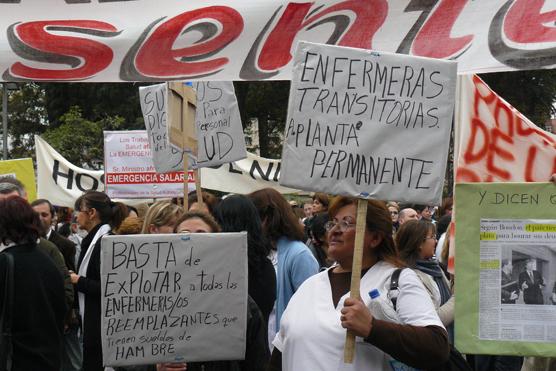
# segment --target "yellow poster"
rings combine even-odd
[[[0,161],[0,176],[11,176],[23,183],[27,192],[29,202],[34,201],[37,197],[35,175],[32,159],[30,158],[26,158],[22,159]]]

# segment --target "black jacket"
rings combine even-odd
[[[13,337],[14,355],[12,371],[27,371],[31,370],[52,371],[60,371],[61,361],[63,322],[66,309],[63,278],[53,261],[37,248],[35,244],[26,244],[11,247],[5,250],[14,257],[14,284]],[[1,253],[0,258],[0,298],[4,297],[4,282],[6,262]]]
[[[55,231],[52,231],[48,239],[48,241],[52,242],[59,249],[62,254],[64,258],[65,263],[68,269],[75,272],[75,258],[76,248],[74,243],[68,239],[64,237]]]

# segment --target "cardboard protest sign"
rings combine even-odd
[[[105,192],[112,198],[160,198],[183,197],[184,171],[179,171],[164,173],[158,173],[155,168],[147,131],[139,130],[135,131],[104,131]],[[195,180],[193,172],[188,172],[188,183],[194,187]]]
[[[280,183],[289,187],[335,194],[345,194],[362,198],[393,199],[406,202],[440,203],[449,145],[449,136],[452,124],[456,76],[456,63],[355,49],[300,42],[296,51],[283,150]]]
[[[218,165],[246,158],[245,139],[234,87],[232,82],[195,82],[193,86],[197,93],[197,100],[196,123],[198,143],[197,163],[199,167],[205,167]]]
[[[477,75],[459,76],[460,85],[458,101],[457,160],[456,181],[461,182],[542,182],[547,181],[556,170],[556,135],[542,130],[494,92]]]
[[[548,68],[556,67],[553,2],[537,0],[441,1],[420,1],[416,2],[387,0],[359,1],[332,0],[309,2],[285,0],[258,0],[255,7],[252,0],[200,0],[180,1],[112,0],[108,1],[72,0],[58,1],[55,6],[44,6],[44,0],[1,0],[0,5],[0,70],[4,72],[0,78],[6,81],[106,81],[234,80],[290,80],[292,69],[291,51],[296,40],[302,40],[434,58],[458,60],[459,73],[469,73]]]
[[[168,106],[168,85],[164,83],[139,88],[141,109],[142,111],[148,135],[150,147],[152,150],[152,157],[155,168],[157,172],[162,173],[184,170],[183,155],[183,150],[178,146],[171,143],[170,138]],[[196,169],[195,159],[189,156],[188,169]]]
[[[244,359],[247,315],[247,233],[241,233],[108,236],[102,239],[101,268],[101,303],[102,320],[101,329],[104,365],[115,366],[151,364],[163,362],[185,362]]]
[[[554,294],[556,279],[556,185],[549,183],[457,183],[455,198],[458,217],[455,239],[458,249],[456,267],[455,345],[463,354],[478,354],[525,355],[544,357],[556,357],[556,325],[556,298]]]
[[[34,201],[37,197],[37,196],[34,167],[33,166],[33,162],[31,158],[26,158],[22,159],[6,160],[0,162],[0,177],[5,176],[13,177],[22,182],[25,188],[29,202]]]

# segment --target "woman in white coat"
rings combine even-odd
[[[341,368],[346,329],[353,331],[357,336],[353,370],[394,370],[398,362],[420,369],[429,369],[441,365],[449,358],[449,347],[446,332],[436,313],[431,300],[416,274],[410,269],[402,270],[399,280],[399,292],[396,305],[398,323],[378,319],[369,309],[370,299],[367,293],[374,289],[379,289],[382,298],[386,298],[393,272],[402,265],[392,238],[392,220],[384,202],[368,200],[360,290],[364,294],[362,299],[349,299],[349,291],[354,247],[357,198],[337,197],[329,209],[331,221],[327,224],[329,248],[328,255],[337,262],[331,268],[310,278],[302,284],[290,301],[283,315],[280,330],[273,343],[275,347],[271,360],[270,370],[308,370],[335,371]]]

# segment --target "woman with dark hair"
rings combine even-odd
[[[216,209],[216,219],[221,226],[223,232],[236,232],[247,231],[248,235],[248,292],[260,308],[266,322],[268,322],[269,316],[273,308],[276,297],[276,275],[272,264],[268,257],[270,250],[270,245],[267,241],[263,233],[261,221],[256,208],[252,201],[247,196],[241,195],[233,195],[222,200]]]
[[[316,259],[318,263],[320,268],[328,268],[331,262],[329,262],[327,252],[328,248],[328,244],[326,236],[326,230],[325,226],[328,221],[328,213],[320,213],[314,216],[311,222],[310,228],[308,233],[309,241],[307,245],[313,254]]]
[[[78,273],[71,272],[71,279],[77,290],[79,302],[79,309],[82,322],[83,336],[83,371],[98,371],[103,370],[102,361],[101,330],[100,254],[102,237],[118,227],[128,214],[128,209],[123,203],[113,203],[106,194],[96,191],[88,191],[78,198],[75,203],[75,209],[77,213],[77,222],[80,227],[88,232],[87,236],[82,240],[80,256],[78,262]]]
[[[3,307],[8,305],[4,302],[6,285],[7,255],[12,255],[14,264],[13,275],[13,306],[4,309],[12,310],[12,333],[13,355],[12,371],[42,370],[57,371],[61,369],[61,357],[63,337],[63,323],[66,312],[63,278],[52,259],[38,249],[37,244],[42,226],[38,215],[24,199],[16,196],[0,200],[0,314],[4,314]],[[0,363],[0,370],[7,366]]]
[[[245,356],[243,360],[228,360],[199,362],[177,363],[167,363],[157,364],[156,371],[258,371],[265,371],[269,357],[268,343],[266,339],[266,324],[258,307],[254,300],[248,294],[247,309],[247,320]],[[174,233],[217,233],[221,231],[221,228],[212,216],[206,212],[202,211],[189,211],[182,215],[178,220],[174,228]]]
[[[452,326],[454,319],[454,306],[455,298],[452,294],[449,282],[440,266],[437,260],[433,259],[435,253],[436,237],[436,232],[435,227],[431,222],[423,220],[410,220],[403,224],[398,231],[396,235],[396,241],[400,254],[401,259],[411,268],[414,269],[426,288],[431,298],[443,325],[447,327],[449,334],[452,335]]]
[[[312,196],[313,204],[312,212],[314,216],[315,215],[319,213],[325,212],[328,210],[329,202],[328,194],[324,193],[317,192]]]
[[[303,229],[285,198],[277,191],[271,188],[266,188],[254,192],[249,195],[257,210],[261,220],[264,234],[269,242],[272,250],[276,252],[277,262],[277,285],[275,323],[274,329],[269,328],[269,332],[272,334],[271,330],[277,331],[280,327],[280,319],[290,299],[294,293],[305,280],[318,272],[318,263],[308,248],[303,242]]]
[[[201,192],[203,204],[202,205],[198,203],[197,191],[195,191],[188,194],[188,211],[203,211],[208,213],[214,216],[215,214],[215,210],[217,206],[220,201],[218,197],[209,192],[205,191]]]
[[[409,269],[403,269],[399,277],[397,298],[395,310],[399,321],[395,323],[375,318],[368,308],[371,300],[367,294],[357,300],[349,297],[349,291],[354,253],[357,198],[336,197],[329,209],[329,214],[332,219],[327,225],[330,257],[336,261],[336,265],[306,280],[291,299],[282,319],[282,325],[273,343],[275,347],[271,359],[271,370],[303,370],[336,371],[342,365],[346,328],[362,339],[355,342],[355,354],[353,370],[391,370],[396,360],[414,368],[429,369],[441,365],[448,359],[449,347],[445,331],[426,292],[415,273]],[[360,292],[367,293],[377,288],[383,298],[388,292],[392,275],[403,264],[400,260],[392,236],[392,220],[385,204],[379,201],[369,200],[367,204],[366,226],[364,235]]]

